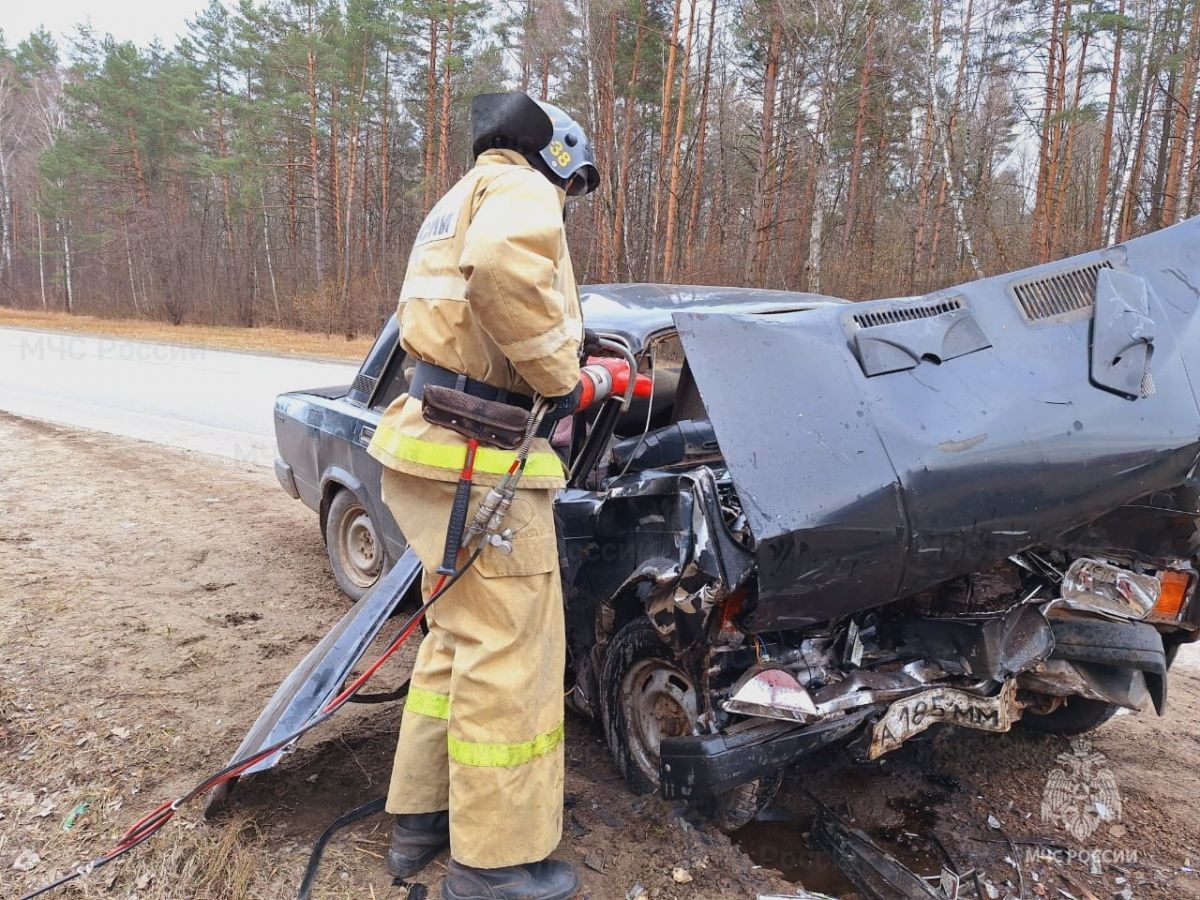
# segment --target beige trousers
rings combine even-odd
[[[506,523],[514,530],[513,553],[505,558],[491,547],[428,612],[429,631],[419,648],[400,731],[387,804],[390,813],[418,813],[450,810],[451,854],[458,863],[483,869],[514,865],[546,859],[561,839],[564,767],[563,742],[565,639],[562,596],[550,490],[521,490]],[[437,577],[431,574],[440,563],[455,483],[429,480],[385,469],[382,497],[426,569],[422,588],[427,598]],[[487,490],[477,487],[472,493],[472,514]]]

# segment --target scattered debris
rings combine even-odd
[[[681,867],[675,867],[672,872],[672,877],[675,883],[680,884],[686,884],[693,881],[692,875],[685,869]]]
[[[82,801],[75,806],[67,815],[64,819],[62,825],[63,830],[71,830],[87,812],[90,808],[90,801]]]
[[[647,900],[648,896],[645,887],[639,883],[631,887],[626,894],[626,900]]]
[[[937,898],[941,900],[944,896],[876,845],[866,833],[849,825],[827,808],[821,806],[814,820],[810,838],[811,844],[826,853],[838,868],[869,900],[886,900],[898,896],[910,898]]]
[[[127,740],[131,734],[131,729],[127,727],[122,726],[120,727],[115,727],[110,731],[111,735],[121,740]]]

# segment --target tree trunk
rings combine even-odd
[[[651,242],[651,270],[654,265],[653,256],[657,243],[662,195],[664,185],[662,161],[668,158],[667,146],[674,89],[674,77],[681,12],[681,0],[674,0],[672,25],[668,43],[668,56],[663,78],[662,91],[660,134],[653,195],[653,208],[650,232]]]
[[[318,102],[314,50],[310,47],[307,53],[307,64],[309,111],[309,142],[310,168],[313,194],[312,203],[312,212],[314,236],[314,279],[318,287],[323,276],[321,204],[321,190],[318,124]],[[309,27],[311,36],[313,29],[312,12],[310,7]]]
[[[629,255],[625,246],[626,224],[626,212],[633,126],[637,117],[636,91],[644,31],[644,7],[639,3],[639,17],[636,25],[635,44],[630,81],[624,99],[623,109],[625,118],[618,166],[614,215],[614,236],[613,243],[618,261],[623,261],[624,265],[617,265],[618,277],[629,277]]]
[[[70,219],[59,222],[63,248],[63,262],[65,297],[65,309],[68,314],[73,314],[75,303],[72,274],[72,257],[69,233],[70,227]]]
[[[48,308],[45,279],[44,258],[44,231],[40,208],[35,207],[37,234],[37,256],[39,285],[41,305],[44,310]]]
[[[1188,180],[1190,184],[1186,216],[1192,216],[1200,214],[1200,99],[1195,103],[1196,109],[1195,119],[1192,132],[1192,155]]]
[[[1058,41],[1059,24],[1064,0],[1053,0],[1049,37],[1047,43],[1047,69],[1045,82],[1042,127],[1039,145],[1039,167],[1031,231],[1031,254],[1038,259],[1043,259],[1051,187],[1053,183],[1053,159],[1056,151],[1052,137],[1052,127],[1057,128],[1054,122],[1058,81],[1058,62],[1059,58]]]
[[[599,245],[599,279],[603,284],[612,280],[613,259],[620,249],[614,243],[615,225],[613,221],[604,222],[605,214],[612,212],[612,168],[616,154],[615,141],[615,70],[618,46],[619,13],[615,10],[603,17],[603,30],[596,82],[597,110],[596,149],[597,163],[604,185],[603,196],[594,201],[595,223],[593,238]]]
[[[391,100],[390,75],[390,50],[385,53],[380,133],[381,160],[379,165],[380,181],[379,249],[384,293],[386,297],[391,298],[389,233],[390,199],[390,122]]]
[[[863,154],[863,145],[865,133],[870,92],[871,71],[873,64],[874,37],[876,24],[874,6],[869,4],[867,11],[866,33],[862,64],[860,73],[856,121],[850,164],[845,223],[843,228],[841,245],[843,257],[847,255],[851,238],[854,231]]]
[[[443,75],[438,162],[438,196],[444,194],[449,188],[448,154],[449,150],[451,117],[450,113],[452,90],[452,58],[454,43],[455,9],[455,0],[445,0],[448,13],[445,31],[445,52],[443,64]]]
[[[918,207],[909,281],[914,284],[925,272],[928,252],[927,238],[931,228],[930,198],[933,184],[934,173],[933,162],[935,146],[935,123],[932,98],[927,86],[927,94],[921,144],[921,158],[917,185],[918,189]],[[931,59],[927,49],[926,66],[932,68],[936,63],[936,51],[941,47],[941,26],[942,0],[933,0],[930,6],[928,28],[932,32],[935,54]]]
[[[1140,85],[1142,91],[1140,116],[1134,114],[1139,123],[1138,134],[1131,160],[1126,170],[1121,191],[1122,201],[1120,218],[1117,228],[1117,242],[1123,242],[1132,236],[1136,212],[1138,187],[1141,180],[1154,103],[1156,98],[1157,80],[1151,77],[1151,58],[1153,54],[1153,45],[1146,47],[1142,70],[1142,79]]]
[[[1108,198],[1115,114],[1120,83],[1121,61],[1124,33],[1123,23],[1118,21],[1114,41],[1113,59],[1098,171],[1096,181],[1096,194],[1089,234],[1089,242],[1094,249],[1100,247],[1104,241],[1104,215],[1106,202]],[[1123,18],[1127,0],[1119,0],[1118,16]]]
[[[1151,204],[1149,224],[1152,228],[1162,227],[1166,188],[1168,160],[1173,143],[1174,110],[1179,84],[1179,71],[1174,65],[1170,65],[1161,112],[1161,123],[1152,184],[1150,192]],[[1167,59],[1172,60],[1177,59],[1180,45],[1180,35],[1178,29],[1171,29],[1173,42]]]
[[[743,271],[743,285],[749,285],[754,275],[758,273],[758,267],[766,239],[767,221],[765,193],[769,174],[773,141],[774,112],[776,89],[782,37],[782,23],[776,10],[774,15],[764,67],[763,88],[764,93],[761,117],[760,137],[752,211],[752,231]]]
[[[426,75],[425,122],[423,169],[424,181],[424,190],[423,213],[429,212],[434,202],[435,175],[434,171],[436,110],[439,33],[440,20],[435,14],[431,14],[429,20],[429,36],[428,65]]]
[[[276,326],[281,325],[281,313],[270,242],[265,190],[260,181],[260,198],[262,205],[262,211],[261,215],[265,257],[268,269],[272,295]]]
[[[1183,75],[1178,95],[1170,98],[1173,107],[1172,142],[1167,167],[1167,174],[1163,200],[1162,225],[1168,226],[1176,222],[1183,186],[1185,161],[1187,153],[1189,116],[1197,78],[1197,68],[1200,63],[1200,0],[1193,0],[1191,24]],[[1193,146],[1193,156],[1200,149]]]
[[[663,280],[670,283],[674,274],[675,242],[679,203],[679,192],[681,149],[686,112],[690,69],[696,11],[696,0],[690,0],[689,17],[680,85],[672,149],[670,160],[670,180],[667,197],[667,217],[662,266]]]
[[[1049,245],[1049,259],[1059,255],[1063,223],[1063,217],[1072,170],[1074,144],[1076,139],[1081,100],[1086,68],[1086,62],[1091,33],[1089,24],[1082,37],[1071,109],[1072,115],[1067,127],[1063,159],[1055,195],[1053,224]],[[1093,4],[1089,2],[1088,13],[1092,10]]]
[[[705,148],[708,123],[708,104],[713,44],[714,40],[717,0],[711,0],[707,41],[701,91],[698,108],[697,147],[692,169],[693,174],[691,198],[685,235],[687,248],[686,256],[687,266],[690,276],[698,243],[697,226],[701,192],[706,184],[705,175]]]

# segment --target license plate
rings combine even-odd
[[[983,697],[953,688],[932,688],[894,702],[874,727],[869,754],[870,759],[875,759],[899,747],[910,738],[937,724],[946,724],[993,732],[1007,732],[1021,715],[1022,705],[1016,698],[1016,681],[1011,679],[996,697]]]

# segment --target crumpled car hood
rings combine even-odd
[[[673,318],[757,544],[760,598],[750,625],[759,629],[799,626],[879,605],[995,563],[1026,547],[1046,543],[1147,493],[1188,482],[1200,456],[1200,320],[1200,218],[1119,246],[1012,274],[976,281],[914,300],[886,300],[772,316],[679,313]]]

